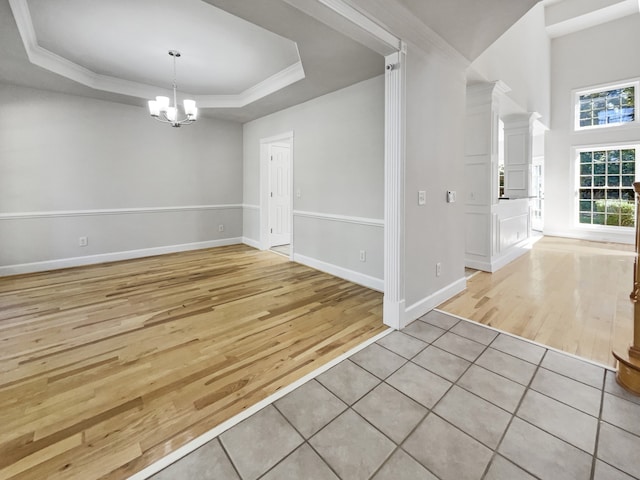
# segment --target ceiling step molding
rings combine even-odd
[[[35,65],[94,89],[124,95],[146,99],[153,98],[158,95],[172,97],[172,90],[160,87],[97,73],[50,51],[39,45],[37,35],[33,23],[27,0],[8,0],[16,22],[19,32],[30,62]],[[286,68],[250,87],[238,94],[222,95],[195,95],[181,90],[182,96],[194,99],[200,108],[241,108],[284,88],[305,78],[305,74],[301,59]]]
[[[640,12],[639,0],[566,0],[545,7],[545,20],[547,32],[552,39],[573,33]]]

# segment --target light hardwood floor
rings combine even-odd
[[[123,479],[377,333],[383,331],[381,294],[296,264],[279,255],[242,246],[235,246],[0,279],[0,479]]]
[[[633,320],[633,307],[629,297],[633,282],[634,247],[630,245],[599,243],[552,237],[544,237],[535,244],[530,252],[493,274],[480,272],[467,281],[467,290],[438,307],[443,310],[606,365],[616,366],[611,353],[612,347],[624,352],[632,340]]]

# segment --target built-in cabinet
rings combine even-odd
[[[538,116],[534,113],[512,113],[501,115],[501,103],[509,89],[501,81],[471,85],[467,89],[465,160],[465,227],[465,263],[467,267],[493,272],[507,264],[525,252],[531,240],[533,193],[532,188],[534,123]],[[504,197],[500,199],[499,172],[499,158],[504,158]]]

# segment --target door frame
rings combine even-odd
[[[289,175],[290,193],[290,213],[291,237],[289,258],[293,260],[294,233],[293,210],[295,196],[293,187],[294,157],[294,131],[288,131],[280,134],[265,138],[260,139],[260,248],[267,251],[271,246],[269,227],[270,187],[269,148],[272,143],[289,143],[290,147],[290,171]]]

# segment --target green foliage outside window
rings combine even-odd
[[[635,149],[604,149],[579,152],[579,220],[580,224],[602,225],[633,228],[635,224],[635,197],[633,186],[635,179]]]

